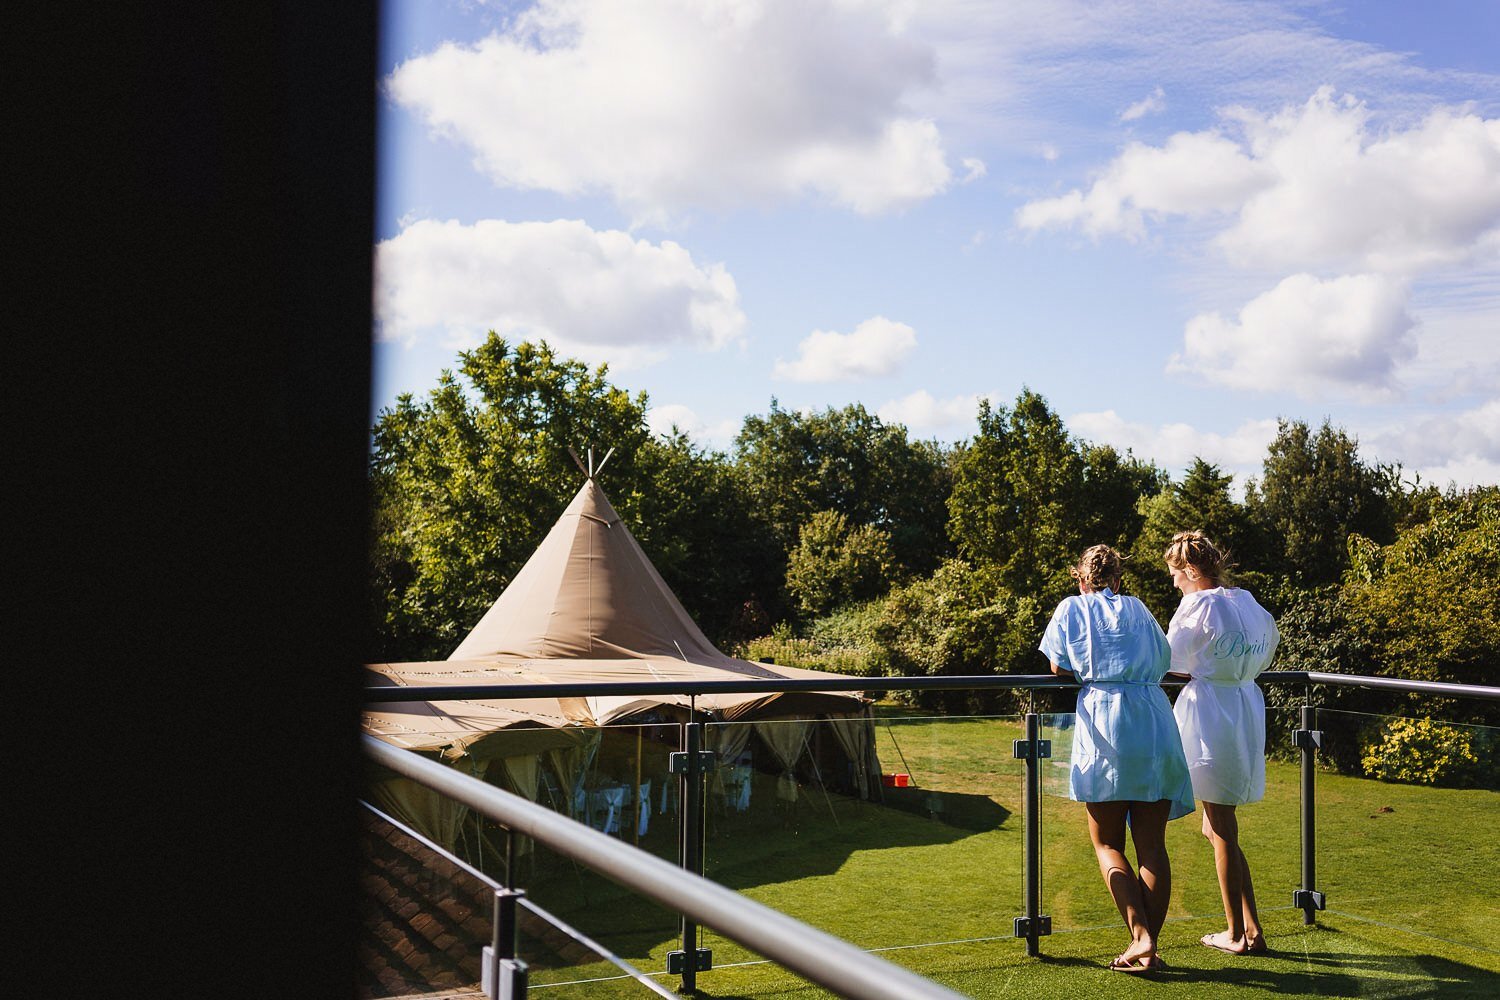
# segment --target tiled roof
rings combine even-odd
[[[372,814],[364,812],[361,831],[360,996],[374,998],[480,991],[482,949],[491,942],[493,897],[490,887],[440,854]],[[555,928],[522,910],[522,955],[531,965],[563,966],[590,961],[589,951]]]

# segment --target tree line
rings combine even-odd
[[[1494,685],[1500,667],[1500,487],[1440,488],[1360,456],[1357,442],[1337,426],[1282,420],[1257,475],[1236,492],[1232,476],[1200,458],[1178,480],[1148,460],[1076,437],[1040,394],[1025,388],[1010,405],[978,404],[976,434],[952,445],[916,438],[857,404],[807,413],[780,408],[746,417],[728,453],[701,448],[679,431],[655,436],[647,426],[647,396],[612,385],[607,369],[559,356],[545,343],[510,343],[492,334],[421,398],[404,394],[374,422],[370,468],[373,504],[370,604],[376,643],[366,661],[438,660],[447,656],[524,564],[581,484],[568,448],[615,448],[601,483],[647,554],[706,634],[728,652],[807,667],[870,675],[1035,673],[1046,669],[1035,647],[1052,607],[1074,589],[1067,570],[1085,546],[1105,541],[1128,555],[1123,589],[1140,597],[1165,626],[1177,602],[1161,556],[1173,531],[1200,528],[1232,552],[1238,581],[1276,616],[1284,636],[1274,669],[1366,673]],[[1387,726],[1360,730],[1339,761],[1346,769],[1403,778],[1411,744],[1442,745],[1442,777],[1460,782],[1491,764],[1483,730],[1404,734]],[[1383,698],[1381,711],[1500,724],[1486,703]],[[1013,695],[959,692],[906,697],[939,710],[1006,710]],[[1354,711],[1377,705],[1368,694],[1328,688],[1324,705]],[[1285,706],[1304,693],[1272,689],[1267,698]]]

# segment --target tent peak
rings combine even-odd
[[[593,480],[602,470],[614,451],[614,447],[610,447],[596,466],[594,460],[594,450],[592,446],[586,449],[587,459],[587,464],[582,460],[573,448],[569,445],[568,452],[588,480]]]

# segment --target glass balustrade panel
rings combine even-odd
[[[1317,721],[1323,736],[1322,768],[1317,777],[1317,888],[1325,893],[1330,918],[1379,924],[1495,951],[1500,935],[1500,843],[1493,833],[1500,818],[1500,728],[1413,715],[1390,715],[1320,708]]]
[[[760,721],[709,725],[707,743],[719,754],[706,799],[706,876],[765,904],[866,949],[888,949],[1011,935],[1020,865],[1020,805],[1012,743],[1020,732],[1015,716],[939,716],[891,705],[877,705],[869,718]],[[703,946],[713,948],[715,965],[754,959],[731,941],[704,931]]]

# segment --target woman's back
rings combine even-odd
[[[1173,819],[1193,811],[1191,787],[1173,710],[1160,684],[1170,665],[1170,648],[1160,626],[1138,599],[1105,589],[1067,597],[1055,611],[1038,648],[1055,664],[1070,671],[1083,686],[1078,695],[1070,775],[1070,797],[1083,802],[1171,800],[1170,815]]]
[[[1233,684],[1251,681],[1270,664],[1279,641],[1279,634],[1273,618],[1245,589],[1217,587],[1194,592],[1184,597],[1169,626],[1173,670],[1216,684]]]
[[[1056,663],[1071,670],[1079,681],[1089,683],[1127,683],[1157,685],[1170,666],[1170,651],[1164,634],[1152,615],[1138,599],[1127,595],[1119,595],[1107,588],[1101,591],[1067,597],[1057,608],[1045,634],[1043,648]]]

